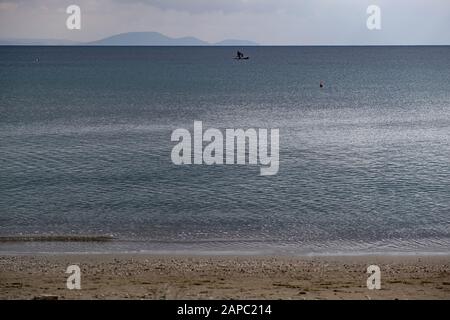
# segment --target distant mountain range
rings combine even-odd
[[[157,32],[131,32],[114,35],[106,38],[91,42],[77,42],[65,40],[51,39],[0,39],[0,45],[64,45],[105,46],[254,46],[259,45],[253,41],[229,39],[215,43],[211,43],[192,37],[172,38]]]
[[[66,40],[52,39],[0,39],[0,45],[38,45],[36,46],[43,45],[57,46],[61,45],[63,46],[70,45],[81,45],[84,43]]]

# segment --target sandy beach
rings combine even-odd
[[[33,299],[37,298],[72,299],[450,299],[450,256],[369,256],[347,257],[301,257],[199,256],[107,255],[40,255],[0,256],[0,299]],[[381,290],[369,290],[366,286],[366,268],[372,264],[378,265],[381,270]],[[67,290],[66,281],[69,275],[65,273],[67,267],[74,264],[79,265],[81,269],[81,290]]]

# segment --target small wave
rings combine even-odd
[[[31,235],[26,235],[22,236],[0,236],[0,243],[9,242],[107,242],[115,239],[111,236],[99,235],[37,235],[39,236]]]

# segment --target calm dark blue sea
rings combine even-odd
[[[116,251],[257,254],[450,253],[450,47],[240,47],[251,59],[243,61],[232,60],[237,48],[223,47],[0,47],[0,236],[59,235],[111,235],[115,240],[106,243],[0,242],[0,252]],[[170,139],[172,131],[178,128],[192,129],[194,120],[203,121],[203,128],[280,128],[280,169],[276,176],[260,176],[258,166],[240,165],[173,165],[170,156],[174,144]]]

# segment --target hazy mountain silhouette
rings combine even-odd
[[[225,40],[212,44],[194,37],[172,38],[157,32],[130,32],[111,36],[97,41],[90,42],[89,45],[132,45],[155,46],[206,46],[210,45],[229,46],[237,46],[258,45],[257,43],[245,40],[237,40],[231,39]]]
[[[0,39],[0,45],[81,45],[104,46],[209,46],[213,45],[224,46],[247,46],[258,45],[257,43],[245,40],[237,40],[231,39],[225,40],[215,43],[210,43],[194,37],[190,37],[172,38],[157,32],[129,32],[115,35],[95,41],[89,42],[77,42],[65,40],[43,39]]]
[[[113,45],[134,46],[201,46],[208,45],[210,44],[194,37],[172,38],[166,36],[160,33],[156,32],[130,32],[111,36],[100,40],[87,43],[90,45]]]
[[[72,41],[68,40],[52,39],[28,39],[24,38],[16,39],[11,39],[7,38],[9,39],[0,39],[0,45],[35,45],[40,46],[38,45],[47,46],[59,46],[82,45],[82,43],[80,42]]]

